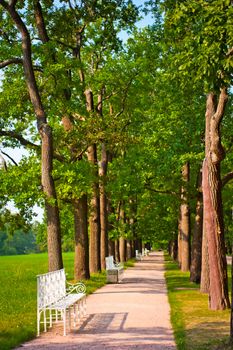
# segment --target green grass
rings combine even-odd
[[[166,278],[168,289],[168,295],[171,308],[171,319],[178,350],[224,350],[233,349],[227,345],[229,338],[229,326],[230,310],[218,311],[212,311],[208,309],[208,296],[200,293],[197,285],[189,281],[189,273],[180,272],[176,263],[170,261],[168,257],[166,257]]]
[[[47,254],[33,254],[28,255],[0,257],[0,350],[8,350],[36,336],[36,275],[47,272],[48,259]],[[87,289],[87,294],[89,294],[106,283],[106,273],[101,273],[92,275],[90,280],[85,282]],[[64,253],[63,258],[68,280],[72,280],[74,270],[73,265],[74,257],[74,253]]]

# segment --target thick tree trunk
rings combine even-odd
[[[113,256],[115,258],[113,259],[117,259],[115,257],[115,244],[113,240],[108,239],[108,252],[109,256]],[[114,211],[114,210],[112,206],[111,207],[111,202],[109,198],[108,197],[107,204],[107,212],[108,218]],[[112,223],[108,219],[108,232],[110,232],[114,227]]]
[[[101,265],[101,269],[104,270],[105,268],[105,257],[108,256],[108,220],[107,201],[107,197],[105,191],[105,183],[107,171],[107,166],[108,158],[106,148],[104,144],[102,144],[101,160],[100,169],[99,167],[100,183],[100,225],[101,229],[100,240],[100,245]]]
[[[127,240],[126,243],[126,260],[131,259],[132,255],[132,248],[131,244],[132,246],[132,242],[131,240]]]
[[[208,249],[208,245],[206,233],[205,224],[205,219],[203,215],[203,226],[202,245],[202,253],[201,272],[201,277],[200,292],[208,294],[209,292],[210,281],[209,274],[209,266]]]
[[[89,216],[90,238],[90,252],[89,250],[90,258],[90,271],[91,273],[95,273],[101,270],[100,257],[100,215],[99,194],[99,190],[98,183],[94,182],[92,188],[93,193],[90,201]],[[88,158],[91,163],[94,156],[96,160],[95,154],[96,156],[96,148],[94,145],[89,147],[88,152]]]
[[[135,257],[135,241],[133,240],[131,240],[131,256],[132,258]]]
[[[210,280],[209,295],[209,307],[213,310],[221,310],[230,306],[227,282],[227,268],[224,242],[223,235],[223,217],[221,200],[220,177],[220,169],[219,164],[207,164],[207,160],[205,160],[203,166],[203,187],[204,199],[205,221],[205,227],[207,235],[208,245],[209,269]]]
[[[89,266],[90,264],[90,272],[95,273],[101,270],[100,253],[100,216],[99,185],[98,180],[97,157],[97,150],[96,143],[88,147],[88,158],[89,162],[93,165],[95,169],[94,172],[96,176],[96,180],[92,186],[92,196],[90,202],[89,220],[90,232],[90,247],[89,254],[90,261]],[[94,107],[93,94],[91,90],[86,90],[85,93],[87,105],[87,112],[94,112]]]
[[[190,279],[190,281],[197,283],[200,283],[201,277],[201,263],[202,255],[201,257],[202,247],[202,243],[203,221],[203,205],[202,186],[201,188],[202,180],[202,173],[203,172],[199,171],[198,182],[198,186],[197,190],[198,190],[196,206],[196,212],[194,225],[193,236],[192,245],[191,256]]]
[[[2,4],[9,13],[21,35],[22,43],[23,65],[25,78],[30,99],[33,106],[36,117],[38,131],[41,138],[41,178],[42,186],[45,198],[45,205],[47,221],[48,247],[49,267],[49,271],[60,269],[63,267],[61,249],[61,243],[60,220],[55,187],[52,175],[53,149],[52,136],[52,129],[48,126],[46,116],[36,81],[32,62],[31,39],[27,28],[20,16],[20,14],[16,11],[14,1],[12,5],[5,2]]]
[[[126,242],[125,238],[121,237],[120,236],[119,243],[120,258],[120,262],[125,262],[126,260]]]
[[[81,280],[90,278],[89,267],[88,241],[88,213],[87,196],[83,195],[79,200],[75,199],[73,202],[74,214],[75,236],[75,255],[74,270],[74,274],[75,280]]]
[[[181,268],[182,256],[182,242],[181,225],[181,205],[179,211],[178,229],[177,248],[178,250],[177,258],[179,267]]]
[[[108,240],[108,252],[109,256],[113,256],[115,260],[115,246],[114,241],[110,240]]]
[[[114,242],[115,250],[115,258],[116,262],[120,262],[120,258],[119,245],[119,240],[115,240]]]
[[[60,221],[59,212],[56,195],[55,187],[52,175],[52,159],[53,155],[52,148],[52,134],[51,129],[46,123],[40,129],[40,133],[42,142],[41,155],[41,171],[42,169],[41,179],[43,191],[46,196],[45,199],[45,205],[47,221],[47,237],[48,247],[49,267],[49,271],[52,271],[60,269],[63,267],[62,257],[61,242]]]
[[[170,251],[171,256],[174,261],[177,261],[178,253],[178,241],[177,239],[173,239],[171,242],[171,248],[170,246],[171,253]]]
[[[184,184],[182,188],[181,195],[181,222],[180,224],[182,245],[181,254],[181,268],[182,272],[189,271],[190,265],[190,213],[188,201],[187,189],[187,185],[189,181],[190,173],[189,175],[190,170],[189,163],[186,163],[183,167],[182,172],[182,176]]]
[[[209,268],[210,272],[209,303],[209,307],[213,310],[224,309],[230,306],[228,291],[227,276],[227,267],[225,249],[223,215],[221,192],[220,163],[224,158],[224,151],[221,143],[220,126],[228,96],[227,93],[226,88],[221,88],[218,103],[214,92],[208,95],[206,107],[206,128],[205,139],[206,143],[205,148],[205,159],[203,163],[203,193],[204,215],[204,222],[208,244]]]

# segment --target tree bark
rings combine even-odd
[[[131,259],[132,255],[131,256],[132,252],[132,248],[131,244],[132,246],[132,242],[131,240],[127,240],[126,243],[126,260]]]
[[[88,213],[87,196],[83,195],[80,199],[73,200],[74,215],[75,237],[75,255],[74,270],[74,274],[75,280],[89,279],[90,277],[89,269],[88,238]]]
[[[41,180],[43,192],[46,194],[45,200],[45,204],[47,223],[47,234],[49,266],[49,271],[54,271],[63,268],[62,255],[61,243],[60,220],[59,211],[57,201],[55,188],[54,181],[52,175],[52,160],[53,156],[52,145],[52,135],[51,128],[47,124],[43,124],[43,125],[40,129],[40,133],[42,142],[41,153]]]
[[[221,191],[218,187],[220,186],[220,173],[219,164],[211,165],[207,166],[207,162],[205,159],[203,166],[203,184],[205,219],[205,227],[207,236],[208,246],[209,268],[210,283],[209,290],[209,307],[213,310],[222,310],[230,306],[227,281],[227,269],[224,240],[222,236],[223,234],[222,208],[221,203]],[[217,196],[214,198],[211,196],[213,195]]]
[[[126,241],[124,237],[120,237],[119,242],[120,259],[120,262],[125,262],[126,260]]]
[[[203,187],[204,221],[208,244],[209,268],[210,272],[209,303],[210,310],[221,310],[230,307],[227,279],[227,267],[225,251],[223,215],[221,191],[220,165],[225,156],[223,148],[221,144],[220,126],[223,116],[228,96],[225,88],[221,88],[218,104],[214,93],[210,93],[207,98],[206,111],[206,133],[205,138],[206,142],[205,153],[205,159],[203,163]]]
[[[182,272],[189,271],[190,265],[190,212],[189,208],[187,190],[187,186],[189,181],[190,173],[189,175],[190,169],[190,167],[188,161],[183,167],[182,172],[182,176],[184,184],[182,187],[181,196],[181,223],[180,223],[182,247],[181,252],[181,268]]]
[[[105,257],[108,256],[108,220],[107,201],[107,197],[105,189],[108,161],[108,153],[106,149],[105,143],[102,143],[101,148],[101,159],[99,169],[100,183],[99,181],[100,195],[100,231],[101,229],[100,236],[100,252],[101,264],[101,268],[103,271],[106,267],[105,261]],[[102,88],[100,93],[98,97],[98,103],[97,110],[100,118],[103,118],[103,97],[104,89]]]
[[[119,245],[119,240],[115,240],[114,242],[115,250],[115,258],[116,262],[120,262],[120,258]]]
[[[200,292],[208,294],[209,292],[210,281],[209,274],[209,266],[208,249],[208,245],[206,233],[205,224],[205,213],[203,213],[203,225],[202,244],[202,253],[201,272],[201,277]]]
[[[23,64],[25,78],[27,87],[31,102],[33,106],[37,122],[37,126],[41,139],[41,179],[42,187],[45,197],[45,205],[47,221],[48,256],[49,258],[49,271],[59,270],[63,267],[62,257],[61,240],[60,221],[59,212],[54,181],[52,176],[53,160],[53,142],[52,130],[47,123],[47,119],[38,88],[35,77],[32,60],[31,43],[30,35],[26,26],[22,20],[18,12],[16,11],[14,3],[10,6],[6,1],[1,1],[2,6],[8,11],[10,15],[21,35],[22,42]]]
[[[90,202],[89,222],[90,230],[90,248],[89,252],[90,256],[90,272],[95,273],[101,270],[100,253],[100,215],[99,186],[98,179],[97,156],[97,149],[96,144],[88,146],[88,159],[90,163],[94,166],[94,175],[97,177],[92,186],[92,194]],[[87,105],[87,111],[90,112],[94,111],[94,107],[93,94],[91,90],[86,90],[85,93]]]
[[[190,280],[191,281],[196,283],[200,283],[201,277],[201,263],[202,255],[201,257],[202,249],[202,243],[203,221],[203,208],[202,183],[202,173],[200,169],[198,177],[197,195],[196,210],[193,234],[192,246],[191,255]]]
[[[182,238],[181,229],[181,205],[179,211],[178,228],[178,234],[177,243],[178,251],[177,258],[179,267],[181,268],[182,256],[182,241],[181,236]]]

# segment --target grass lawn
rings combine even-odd
[[[36,336],[36,275],[47,272],[48,260],[47,254],[33,254],[29,255],[6,256],[0,256],[0,350],[6,350],[10,349]],[[105,273],[92,275],[90,280],[85,282],[87,289],[87,294],[89,294],[106,283],[106,277]],[[64,264],[67,275],[67,280],[73,280],[73,271],[74,253],[63,253]]]
[[[189,282],[189,273],[181,272],[178,268],[177,264],[171,261],[166,256],[166,276],[169,300],[171,307],[171,319],[177,344],[178,350],[228,350],[233,349],[233,346],[226,345],[229,339],[230,325],[230,310],[218,311],[210,311],[208,308],[208,296],[200,293],[197,285],[193,283]],[[230,275],[230,268],[229,270],[229,277]]]

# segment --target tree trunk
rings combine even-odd
[[[124,237],[120,237],[119,242],[120,259],[120,262],[125,262],[126,260],[126,241]]]
[[[174,261],[177,261],[178,253],[178,243],[177,239],[173,239],[171,242],[171,256]]]
[[[45,198],[45,205],[47,221],[48,249],[49,267],[49,271],[57,270],[63,268],[61,242],[60,219],[55,186],[52,176],[53,148],[53,142],[52,131],[48,124],[45,112],[36,81],[32,62],[31,39],[27,28],[20,16],[20,15],[16,10],[14,4],[3,3],[3,5],[10,15],[21,35],[22,43],[23,64],[25,79],[31,102],[33,106],[36,117],[38,131],[41,138],[41,177],[42,187]]]
[[[126,260],[131,259],[132,255],[131,256],[132,252],[132,249],[131,244],[132,246],[132,242],[131,240],[127,240],[126,243]]]
[[[182,241],[181,236],[182,238],[181,229],[181,207],[180,205],[179,215],[178,226],[178,230],[177,247],[178,251],[177,258],[179,267],[181,268],[182,256]]]
[[[203,293],[209,293],[209,287],[210,283],[209,274],[209,266],[208,249],[208,245],[206,233],[205,224],[205,219],[203,216],[203,226],[202,245],[202,253],[201,272],[201,277],[200,292]]]
[[[88,213],[87,196],[83,195],[79,200],[75,199],[73,202],[74,214],[75,236],[75,255],[74,270],[74,274],[75,280],[81,280],[90,278],[89,267],[88,241],[88,219],[87,217]]]
[[[107,201],[107,197],[105,191],[105,183],[107,171],[107,164],[108,158],[106,148],[104,144],[102,144],[101,160],[100,169],[99,167],[100,183],[100,228],[101,226],[100,245],[101,265],[101,269],[105,270],[105,257],[108,256],[108,220]]]
[[[202,180],[202,175],[201,171],[199,171],[198,182],[198,186],[197,190],[198,190],[196,206],[196,212],[194,225],[193,236],[192,245],[191,258],[190,277],[190,281],[197,283],[200,283],[201,277],[201,261],[202,243],[203,221],[203,205],[202,186],[201,188]]]
[[[115,260],[115,248],[114,241],[110,240],[108,240],[108,252],[109,256],[113,256]]]
[[[119,247],[119,240],[115,240],[114,242],[115,248],[115,258],[116,262],[120,262],[120,258]]]
[[[113,256],[115,260],[115,244],[113,240],[108,239],[108,252],[109,256]],[[107,200],[107,212],[108,218],[113,212],[114,214],[114,210],[111,204],[111,202],[109,198]],[[114,227],[112,223],[108,219],[108,232],[110,232]]]
[[[205,159],[203,163],[203,193],[204,215],[204,222],[208,244],[209,268],[210,271],[209,304],[210,309],[215,310],[221,310],[230,307],[229,295],[228,294],[227,267],[225,249],[223,215],[221,191],[220,165],[225,156],[223,148],[221,144],[220,126],[223,116],[228,97],[226,88],[221,88],[218,102],[215,94],[211,93],[208,95],[206,107],[206,126],[205,139],[206,143],[205,148]]]
[[[181,196],[181,224],[180,222],[181,228],[181,238],[182,242],[181,247],[182,245],[181,254],[181,270],[184,272],[189,271],[190,265],[190,212],[189,208],[187,190],[187,186],[189,181],[190,173],[189,175],[190,170],[189,163],[186,163],[183,167],[182,172],[182,176],[184,183],[182,187]]]
[[[42,169],[41,179],[43,191],[46,196],[45,199],[45,205],[47,221],[47,234],[49,265],[49,271],[53,271],[61,269],[63,266],[62,257],[61,242],[60,221],[59,212],[56,195],[55,187],[52,175],[52,159],[53,155],[52,148],[52,134],[51,129],[46,123],[40,129],[40,133],[42,142],[41,155],[41,171]]]
[[[213,310],[222,310],[230,306],[227,282],[227,266],[226,261],[224,239],[222,239],[223,231],[223,217],[221,201],[220,176],[220,171],[219,164],[211,164],[207,165],[207,160],[205,160],[203,166],[203,187],[204,199],[205,221],[205,227],[207,235],[208,246],[209,268],[210,283],[209,290],[209,307]]]
[[[90,252],[89,250],[90,258],[90,272],[95,273],[101,270],[100,253],[100,213],[99,190],[98,176],[97,161],[97,150],[96,143],[88,147],[88,159],[90,163],[94,166],[94,173],[96,177],[96,181],[92,184],[92,196],[90,202],[89,222],[90,230]],[[87,105],[87,112],[94,112],[94,107],[93,94],[91,90],[86,90],[85,93]]]

